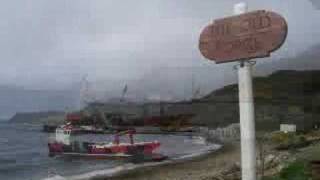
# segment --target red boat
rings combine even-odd
[[[110,157],[128,157],[136,155],[152,155],[155,149],[156,149],[160,146],[160,142],[156,141],[150,142],[141,142],[135,143],[133,139],[134,130],[130,130],[122,132],[115,134],[115,138],[113,142],[105,143],[80,142],[75,141],[70,143],[71,130],[67,128],[63,129],[56,129],[56,137],[54,142],[49,142],[48,144],[49,152],[49,156],[63,155],[74,156],[97,157],[97,158]],[[120,143],[119,136],[127,134],[130,139],[130,143]]]

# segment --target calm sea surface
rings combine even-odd
[[[55,158],[48,157],[48,151],[47,147],[48,139],[52,138],[52,134],[42,133],[41,130],[41,126],[23,125],[18,124],[0,123],[0,180],[26,180],[30,179],[35,180],[42,179],[57,174],[63,176],[70,176],[83,173],[87,173],[92,171],[112,168],[129,162],[126,160],[93,160],[77,159]],[[192,154],[206,148],[206,144],[198,143],[190,136],[164,135],[135,135],[135,141],[148,141],[157,140],[161,142],[161,147],[157,152],[162,153],[172,158]],[[86,140],[99,141],[108,141],[112,139],[112,135],[81,135],[74,138]]]

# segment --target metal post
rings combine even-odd
[[[241,61],[238,70],[238,75],[239,97],[240,124],[241,136],[241,162],[242,176],[242,180],[256,180],[256,167],[255,132],[254,109],[253,93],[252,86],[252,81],[251,66],[253,65],[246,61]],[[247,12],[247,7],[246,3],[239,3],[234,6],[234,14],[237,15]]]

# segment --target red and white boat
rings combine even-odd
[[[49,156],[58,156],[56,155],[73,156],[95,157],[99,158],[118,157],[130,157],[136,155],[152,155],[155,149],[156,149],[160,146],[160,142],[156,141],[148,142],[134,142],[133,135],[135,132],[134,130],[130,130],[122,132],[115,134],[114,142],[104,143],[84,142],[70,141],[70,137],[72,130],[66,127],[64,128],[58,128],[56,131],[56,136],[54,141],[48,143],[49,152]],[[126,133],[129,137],[130,141],[129,143],[121,143],[119,139],[121,135],[125,135]],[[163,156],[153,156],[157,158],[161,158]]]

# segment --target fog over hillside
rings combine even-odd
[[[60,91],[56,90],[32,90],[24,89],[20,87],[0,86],[0,119],[7,119],[14,115],[17,112],[31,112],[50,111],[54,110],[59,111],[71,110],[77,108],[78,104],[79,104],[78,100],[78,96],[71,90]]]
[[[100,101],[104,102],[111,101],[120,101],[121,95],[124,87],[127,83],[128,89],[124,98],[128,101],[162,100],[167,101],[176,101],[190,99],[193,95],[193,91],[200,90],[199,96],[203,96],[208,94],[214,90],[233,83],[237,83],[237,76],[236,72],[232,67],[238,63],[231,63],[228,67],[229,71],[225,71],[221,69],[214,69],[210,66],[196,67],[171,67],[155,68],[146,73],[141,79],[121,79],[91,80],[88,75],[88,94],[85,98],[86,101]],[[84,82],[79,82],[71,85],[70,83],[69,87],[61,90],[39,90],[25,89],[21,87],[13,86],[0,86],[0,117],[6,117],[11,116],[16,112],[28,112],[37,111],[58,110],[75,109],[79,108],[80,102],[80,89]],[[265,76],[279,70],[306,70],[319,69],[320,65],[319,61],[320,57],[320,45],[316,45],[292,58],[284,58],[273,60],[271,58],[258,61],[254,69],[254,76]],[[215,76],[208,76],[215,73]]]
[[[145,74],[141,79],[112,81],[91,81],[92,86],[90,90],[92,95],[96,99],[107,99],[111,97],[120,97],[126,83],[128,86],[128,91],[126,97],[133,99],[153,98],[178,100],[189,99],[193,96],[192,89],[195,91],[200,88],[200,95],[205,95],[216,89],[220,88],[223,86],[237,82],[237,74],[234,68],[237,62],[218,66],[226,66],[227,70],[220,68],[215,68],[211,65],[199,67],[169,67],[155,68],[145,73]],[[320,44],[312,47],[290,58],[282,58],[278,59],[268,58],[257,60],[257,64],[254,68],[254,76],[265,76],[279,70],[315,70],[320,68],[319,58],[320,60]]]
[[[6,116],[18,111],[56,110],[79,106],[79,95],[81,79],[87,74],[88,85],[88,100],[98,100],[119,99],[126,84],[128,88],[125,98],[135,100],[153,99],[172,100],[190,99],[195,91],[199,90],[198,95],[205,95],[218,88],[237,82],[237,74],[233,67],[238,63],[231,63],[218,65],[203,58],[198,49],[199,35],[203,27],[215,19],[231,15],[233,7],[237,0],[220,1],[206,0],[200,1],[142,0],[138,2],[129,0],[117,1],[65,1],[35,0],[31,2],[14,0],[5,2],[1,5],[0,10],[3,14],[0,18],[0,25],[1,29],[0,54],[2,69],[0,73],[0,85],[5,87],[0,96],[3,100],[0,104],[0,116]],[[318,0],[294,0],[290,1],[268,0],[243,0],[249,4],[249,11],[260,9],[270,10],[281,14],[288,22],[288,35],[285,44],[269,58],[258,61],[254,69],[254,76],[267,75],[277,70],[284,69],[319,69],[320,27],[320,13]],[[7,90],[12,87],[20,87],[14,90]]]
[[[151,79],[155,82],[164,80],[162,76],[168,71],[173,82],[179,79],[171,76],[176,73],[178,77],[189,76],[190,68],[199,69],[196,73],[198,79],[209,79],[204,81],[212,82],[213,87],[220,86],[227,79],[234,79],[234,75],[230,71],[230,65],[217,65],[204,59],[198,49],[199,35],[203,27],[215,19],[231,15],[236,0],[220,1],[204,0],[200,2],[196,1],[184,1],[158,0],[152,2],[145,0],[134,2],[129,0],[119,1],[63,1],[35,0],[31,3],[27,1],[8,1],[2,4],[0,11],[4,13],[0,18],[0,25],[2,29],[0,36],[1,61],[3,69],[0,73],[0,81],[3,85],[12,84],[31,89],[60,89],[67,88],[70,84],[80,81],[83,75],[88,74],[91,81],[131,81],[147,78],[155,72]],[[320,16],[320,11],[314,7],[316,0],[294,0],[290,1],[268,0],[245,0],[249,6],[249,10],[265,9],[277,12],[284,16],[288,22],[289,30],[287,40],[282,48],[271,56],[275,62],[281,58],[293,57],[320,42],[320,21],[316,21]],[[104,87],[109,90],[112,87]],[[224,78],[220,78],[222,73]]]

